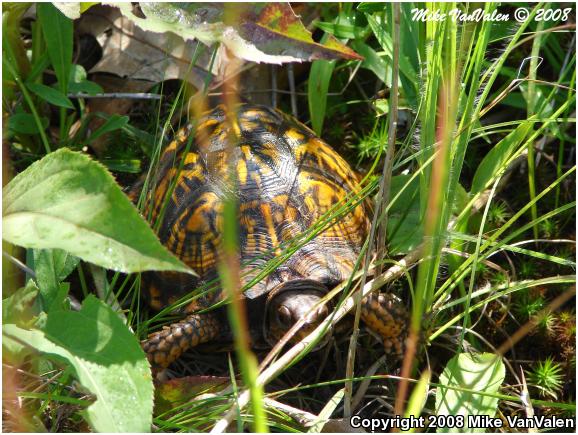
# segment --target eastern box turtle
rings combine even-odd
[[[284,244],[305,232],[333,207],[359,190],[357,176],[344,159],[303,124],[277,110],[256,105],[239,105],[235,123],[226,122],[224,109],[220,106],[200,119],[193,139],[191,126],[181,130],[174,141],[163,151],[153,183],[152,199],[145,208],[145,214],[153,224],[158,220],[158,235],[162,243],[198,274],[198,279],[185,274],[161,272],[143,274],[143,293],[153,309],[162,309],[200,286],[216,279],[222,240],[224,199],[231,190],[227,184],[229,167],[235,169],[237,182],[233,191],[238,205],[239,248],[242,282],[244,286],[257,276],[267,262],[280,255]],[[272,346],[304,315],[307,321],[294,341],[311,332],[328,313],[327,305],[319,309],[318,302],[327,292],[350,276],[368,232],[369,224],[367,206],[362,202],[305,243],[282,264],[244,293],[251,327],[262,331],[262,338]],[[149,336],[143,346],[153,367],[158,370],[166,367],[190,347],[217,339],[227,331],[228,323],[222,309],[196,313],[226,298],[219,288],[192,301],[184,310],[188,317]],[[363,302],[362,319],[368,327],[383,338],[386,350],[400,353],[405,335],[406,312],[391,294],[368,296]],[[135,186],[133,199],[140,189]]]

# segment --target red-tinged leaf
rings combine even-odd
[[[310,33],[293,11],[288,3],[252,4],[216,3],[140,3],[140,7],[146,18],[136,16],[130,4],[116,4],[123,14],[143,30],[159,33],[171,32],[186,40],[196,39],[207,45],[220,42],[235,56],[249,61],[279,64],[290,62],[310,61],[320,59],[330,60],[343,58],[348,59],[363,59],[357,53],[332,37],[322,44],[314,41]]]

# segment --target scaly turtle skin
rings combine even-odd
[[[359,191],[357,175],[334,150],[298,121],[276,110],[260,106],[242,105],[237,108],[236,123],[226,119],[223,107],[218,107],[200,120],[193,139],[190,128],[183,129],[162,154],[157,175],[153,180],[152,199],[144,209],[153,224],[159,220],[158,235],[163,244],[200,275],[198,279],[179,273],[148,273],[143,275],[143,292],[152,308],[162,309],[198,287],[217,278],[223,231],[222,211],[226,195],[235,194],[238,208],[239,249],[243,286],[259,274],[265,264],[282,253],[282,245],[307,231],[327,212]],[[275,344],[299,318],[306,316],[307,323],[292,340],[297,341],[315,328],[328,312],[327,306],[318,308],[319,300],[333,287],[349,278],[369,229],[368,215],[365,204],[361,202],[308,241],[274,271],[245,292],[249,319],[252,325],[262,325],[264,339],[271,345]],[[217,310],[193,314],[225,298],[224,292],[218,289],[192,301],[184,310],[188,317],[149,336],[143,346],[153,367],[160,369],[166,367],[189,348],[218,338],[227,330],[225,316]],[[400,354],[405,336],[406,312],[391,295],[372,295],[363,301],[362,318],[367,326],[383,338],[386,349]],[[232,189],[228,169],[233,168],[237,182]]]

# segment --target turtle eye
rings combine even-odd
[[[291,327],[293,323],[292,314],[291,312],[286,306],[282,305],[278,307],[277,313],[277,317],[278,323],[286,327]]]

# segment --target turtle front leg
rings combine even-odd
[[[372,293],[362,300],[361,313],[361,318],[369,329],[381,337],[387,354],[392,354],[401,358],[405,349],[405,342],[408,332],[408,328],[409,316],[405,307],[400,300],[390,293],[386,293],[380,294]]]
[[[148,338],[140,344],[145,352],[150,363],[154,374],[159,372],[168,366],[182,355],[187,350],[200,344],[213,340],[219,336],[222,324],[214,313],[207,313],[190,315],[181,321],[164,327],[160,331],[150,334]]]

